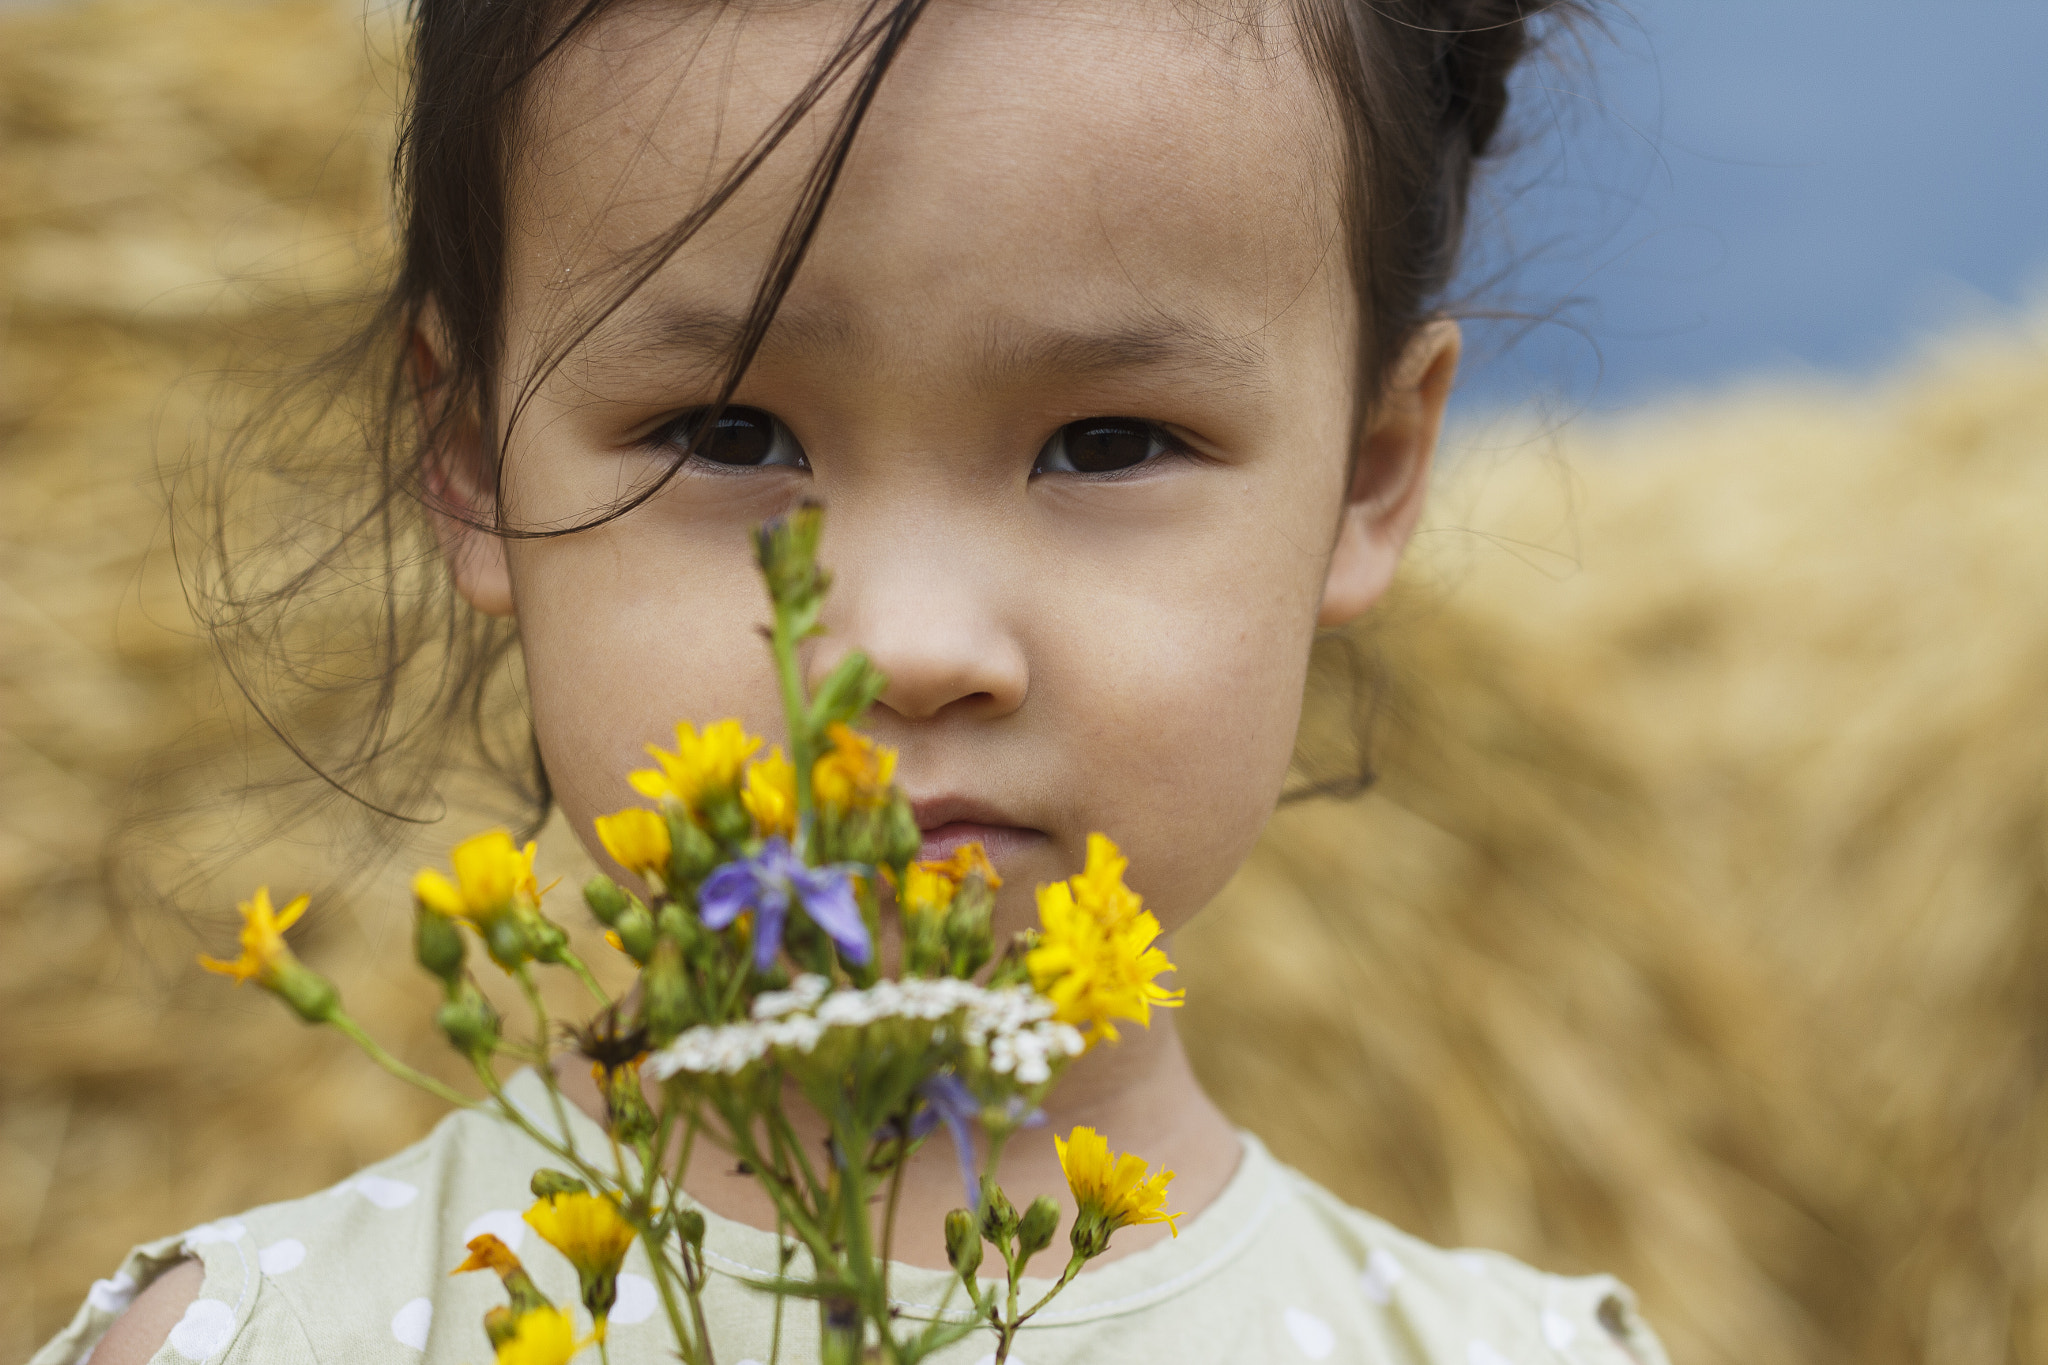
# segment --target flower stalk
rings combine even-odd
[[[456,844],[444,869],[423,868],[413,881],[413,956],[442,993],[436,1021],[483,1091],[474,1099],[396,1059],[342,1009],[337,990],[293,955],[284,935],[308,908],[304,896],[278,910],[262,888],[244,905],[240,957],[201,960],[209,970],[271,990],[304,1020],[333,1026],[391,1074],[448,1102],[510,1123],[545,1156],[525,1217],[541,1247],[576,1271],[576,1302],[549,1303],[509,1248],[481,1237],[459,1270],[496,1270],[508,1296],[480,1324],[498,1365],[563,1365],[590,1348],[608,1365],[609,1327],[628,1256],[646,1256],[672,1353],[687,1365],[717,1365],[705,1300],[717,1227],[683,1188],[701,1140],[750,1171],[774,1209],[780,1254],[771,1360],[780,1360],[786,1299],[816,1303],[819,1359],[839,1365],[912,1365],[975,1331],[992,1332],[995,1360],[1007,1362],[1021,1330],[1129,1225],[1163,1221],[1167,1180],[1083,1127],[1056,1142],[1079,1213],[1067,1234],[1072,1253],[1048,1293],[1023,1303],[1024,1273],[1059,1237],[1059,1208],[1043,1193],[1020,1212],[998,1182],[1003,1152],[1076,1058],[1181,997],[1157,982],[1171,967],[1114,843],[1094,834],[1081,872],[1037,891],[1038,927],[998,945],[993,920],[1002,879],[977,845],[938,861],[917,861],[922,835],[895,778],[896,754],[857,728],[887,682],[862,654],[850,651],[812,693],[800,666],[804,644],[820,633],[830,576],[817,561],[823,511],[808,503],[757,530],[753,544],[771,604],[770,642],[785,742],[772,748],[735,719],[676,726],[674,749],[648,746],[654,763],[627,781],[647,803],[596,818],[591,837],[614,867],[584,884],[582,898],[638,981],[614,1000],[544,910],[534,846],[495,829]],[[909,1161],[941,1127],[959,1162],[966,1204],[945,1219],[946,1250],[973,1308],[972,1320],[916,1323],[900,1315],[889,1286]],[[573,1057],[592,1068],[606,1134],[602,1151],[580,1151],[555,1068]],[[536,977],[550,967],[576,976],[598,1007],[590,1018],[556,1028]],[[494,1066],[501,1055],[532,1063],[548,1100],[540,1121],[512,1104]],[[486,960],[516,986],[533,1041],[512,1040],[476,973]],[[978,1279],[991,1246],[1003,1272],[992,1285]]]

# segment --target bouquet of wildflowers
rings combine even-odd
[[[1083,871],[1037,892],[1040,926],[997,948],[990,920],[999,879],[977,844],[942,862],[919,862],[920,830],[893,780],[894,754],[854,728],[886,682],[864,656],[852,652],[811,695],[797,666],[800,642],[816,634],[830,576],[816,563],[822,513],[810,505],[754,533],[773,613],[770,640],[785,714],[788,754],[746,734],[738,721],[678,726],[676,750],[650,749],[658,766],[630,774],[634,788],[655,803],[597,819],[597,837],[635,885],[595,876],[582,893],[610,943],[639,968],[634,988],[613,1000],[543,911],[532,846],[489,831],[454,848],[451,875],[427,868],[414,879],[417,959],[443,988],[437,1023],[486,1092],[475,1100],[411,1069],[387,1053],[344,1012],[334,987],[295,959],[282,937],[307,900],[276,910],[262,888],[244,906],[240,958],[203,965],[271,990],[306,1020],[339,1028],[388,1070],[460,1106],[486,1109],[523,1130],[555,1163],[534,1172],[528,1224],[577,1270],[583,1314],[548,1301],[507,1245],[485,1233],[458,1269],[495,1271],[509,1298],[482,1322],[500,1365],[560,1365],[593,1345],[602,1358],[622,1261],[635,1241],[645,1247],[676,1354],[691,1365],[714,1365],[715,1349],[703,1310],[705,1217],[680,1187],[697,1143],[714,1144],[753,1175],[772,1202],[786,1249],[775,1320],[788,1298],[814,1303],[825,1365],[916,1361],[978,1330],[994,1333],[994,1359],[1006,1360],[1019,1330],[1127,1225],[1163,1221],[1167,1180],[1085,1127],[1054,1141],[1079,1209],[1054,1289],[1032,1304],[1019,1297],[1025,1267],[1057,1239],[1060,1212],[1049,1197],[1017,1210],[996,1179],[1001,1152],[1077,1056],[1178,997],[1155,980],[1172,966],[1155,943],[1160,925],[1121,880],[1125,862],[1107,837],[1091,835]],[[946,1216],[944,1242],[971,1314],[906,1326],[892,1311],[888,1270],[905,1161],[943,1127],[960,1153],[964,1205]],[[589,1060],[603,1097],[609,1150],[576,1150],[550,1059],[565,1046]],[[534,1065],[555,1109],[557,1133],[546,1133],[506,1098],[494,1064],[500,1056]],[[521,988],[532,1031],[517,1039],[472,977],[472,941]],[[575,973],[596,1002],[590,1019],[563,1029],[552,1026],[534,975],[542,967]],[[789,1114],[808,1104],[830,1136],[810,1151]],[[987,1135],[986,1171],[976,1170],[971,1128]],[[999,1274],[979,1276],[989,1247]]]

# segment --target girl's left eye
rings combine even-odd
[[[691,442],[706,413],[703,408],[685,412],[657,429],[650,438],[653,443],[681,450],[686,455],[706,464],[727,468],[785,467],[808,469],[808,458],[794,435],[782,421],[766,411],[752,407],[729,405],[721,411],[709,430]]]
[[[1061,472],[1100,475],[1131,470],[1165,455],[1181,453],[1185,447],[1157,423],[1129,417],[1089,418],[1064,425],[1054,432],[1038,456],[1031,473]]]

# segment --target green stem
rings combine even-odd
[[[549,1016],[541,995],[526,965],[521,962],[514,975],[535,1016],[537,1039],[536,1048],[544,1060],[548,1055]],[[566,1144],[570,1130],[565,1104],[559,1091],[552,1067],[544,1061],[534,1069],[547,1090],[550,1106],[559,1130]]]
[[[556,1159],[573,1168],[581,1177],[594,1186],[602,1188],[603,1176],[572,1148],[552,1139],[538,1129],[505,1095],[496,1077],[481,1059],[473,1059],[473,1066],[480,1080],[495,1101],[500,1114]]]
[[[340,1032],[350,1039],[378,1065],[399,1079],[428,1092],[459,1108],[472,1109],[479,1107],[477,1101],[400,1061],[381,1046],[348,1015],[337,1012],[329,1022]]]
[[[882,1246],[882,1293],[885,1304],[889,1301],[890,1273],[893,1262],[894,1237],[907,1158],[901,1143],[899,1143],[896,1163],[892,1169],[884,1219]]]
[[[715,1351],[710,1339],[707,1322],[703,1309],[701,1293],[706,1276],[701,1246],[695,1251],[697,1262],[695,1273],[691,1273],[689,1263],[692,1253],[688,1247],[683,1248],[684,1268],[684,1286],[692,1317],[702,1349],[704,1365],[715,1365]]]
[[[565,946],[561,950],[561,959],[579,978],[601,1008],[613,1004],[611,997],[607,994],[586,965],[575,952]]]
[[[813,817],[813,796],[810,777],[813,765],[811,738],[808,732],[806,699],[797,654],[797,645],[788,612],[780,603],[775,603],[771,641],[786,719],[798,813],[796,851],[798,858],[803,856]]]
[[[1071,1257],[1060,1278],[1039,1301],[1015,1320],[1014,1327],[1020,1327],[1043,1308],[1059,1293],[1068,1286],[1085,1265],[1087,1258],[1077,1253]]]
[[[779,1293],[775,1296],[769,1365],[779,1365],[784,1309],[787,1296]],[[789,1264],[795,1253],[795,1245],[784,1238],[786,1223],[778,1211],[777,1226],[778,1278],[786,1278]]]
[[[665,1259],[666,1252],[661,1240],[649,1229],[643,1229],[641,1235],[648,1248],[650,1264],[655,1276],[656,1286],[680,1354],[692,1365],[704,1365],[698,1357],[695,1345],[685,1325],[680,1308],[676,1301],[671,1278],[672,1272]]]

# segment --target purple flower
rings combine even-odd
[[[918,1086],[918,1093],[927,1103],[911,1122],[911,1137],[925,1137],[941,1123],[946,1126],[956,1153],[968,1207],[979,1213],[979,1183],[970,1124],[979,1121],[980,1107],[958,1076],[949,1071],[928,1078]]]
[[[911,1122],[910,1137],[923,1138],[943,1122],[955,1149],[968,1207],[978,1214],[980,1209],[980,1186],[970,1125],[980,1123],[982,1108],[958,1075],[948,1070],[927,1079],[916,1088],[925,1105]],[[1038,1127],[1047,1121],[1041,1109],[1024,1112],[1024,1101],[1012,1095],[1006,1105],[1010,1119],[1023,1127]]]
[[[798,905],[850,962],[859,965],[869,962],[872,947],[853,892],[849,868],[840,864],[812,869],[799,859],[781,837],[767,840],[758,854],[724,864],[707,876],[699,892],[700,918],[711,929],[726,929],[744,912],[754,912],[754,955],[756,970],[767,971],[780,951],[787,916],[792,904]]]

